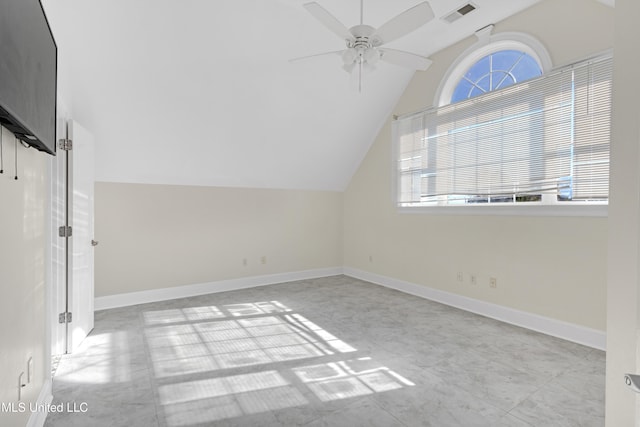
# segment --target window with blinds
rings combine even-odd
[[[444,205],[462,205],[484,203],[552,204],[571,203],[606,203],[608,197],[612,70],[612,59],[608,57],[589,60],[510,87],[452,104],[399,118],[392,123],[397,164],[398,205],[402,207]]]

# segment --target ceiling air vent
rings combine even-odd
[[[442,19],[447,22],[452,23],[460,18],[465,15],[475,10],[476,6],[470,3],[469,3],[456,10],[444,16]]]

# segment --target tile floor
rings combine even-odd
[[[62,357],[54,379],[54,403],[63,403],[76,410],[50,414],[45,426],[150,426],[174,427],[183,426],[492,426],[603,426],[605,353],[344,276],[337,276],[96,312],[95,328],[77,353]]]

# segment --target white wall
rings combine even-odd
[[[4,142],[3,146],[4,172],[0,177],[0,306],[0,403],[17,402],[18,377],[21,372],[27,372],[27,360],[33,356],[35,371],[34,380],[24,388],[22,402],[35,403],[42,387],[49,376],[46,358],[45,307],[46,257],[47,229],[46,225],[48,156],[33,149],[24,148],[18,142],[18,181],[14,180],[14,137],[9,131],[3,130]],[[0,426],[24,426],[30,415],[28,411],[24,413],[0,412]]]
[[[345,194],[344,235],[345,266],[450,292],[603,331],[606,325],[606,302],[607,218],[496,216],[437,216],[421,214],[401,214],[396,211],[392,197],[391,125],[388,120],[351,182]],[[613,10],[595,1],[575,0],[546,0],[519,14],[496,24],[494,32],[517,31],[528,33],[542,42],[550,53],[554,66],[570,63],[613,47]],[[431,106],[438,86],[448,68],[463,51],[476,41],[475,36],[432,56],[434,63],[428,71],[417,73],[396,106],[394,114],[402,114]],[[479,284],[473,287],[469,282],[468,273],[478,274]],[[497,289],[489,288],[488,277],[497,277]],[[465,282],[461,284],[455,280],[458,271],[465,272]]]
[[[107,183],[98,182],[95,189],[96,210],[95,227],[96,239],[100,242],[95,255],[96,297],[239,278],[342,266],[342,192],[229,188]],[[265,255],[266,263],[260,261]]]
[[[638,397],[623,383],[624,373],[640,374],[639,324],[640,292],[640,172],[640,87],[637,70],[640,65],[637,42],[640,38],[640,3],[635,0],[617,0],[615,12],[616,18],[615,42],[613,115],[611,161],[609,223],[607,317],[607,350],[606,423],[607,427],[628,427],[640,425],[640,403]]]

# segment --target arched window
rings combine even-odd
[[[479,36],[479,40],[460,55],[449,68],[437,91],[434,106],[441,106],[477,96],[494,90],[498,90],[529,79],[537,77],[551,70],[551,59],[544,46],[535,38],[523,33],[507,32],[493,35]]]
[[[551,71],[551,62],[542,45],[531,37],[514,33],[489,36],[486,31],[478,36],[479,41],[464,52],[450,67],[438,90],[435,107],[400,117],[394,121],[393,132],[397,158],[398,207],[429,207],[497,205],[542,206],[546,205],[571,206],[607,203],[609,183],[609,155],[612,73],[612,58],[605,54]]]
[[[534,58],[525,52],[517,50],[502,50],[488,54],[474,63],[460,79],[453,92],[450,102],[452,103],[471,98],[492,91],[504,88],[523,81],[540,76],[543,72],[540,66]]]

